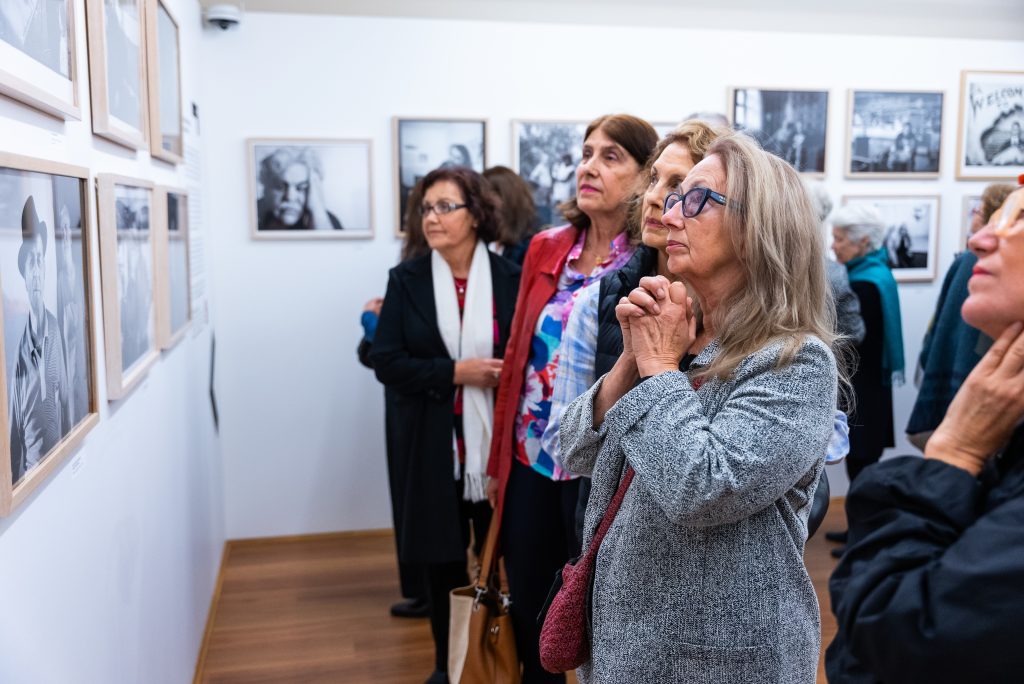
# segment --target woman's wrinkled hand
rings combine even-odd
[[[661,275],[641,279],[640,286],[630,293],[629,302],[644,313],[630,318],[631,343],[640,377],[647,377],[671,370],[678,370],[679,364],[696,337],[696,320],[692,299],[688,297],[685,286],[681,282],[671,283]]]
[[[1024,323],[1018,322],[1008,327],[968,376],[951,403],[944,419],[926,444],[925,457],[944,461],[977,475],[990,457],[1005,445],[1024,415]]]

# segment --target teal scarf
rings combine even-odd
[[[883,317],[883,345],[882,360],[884,385],[889,386],[893,383],[899,385],[903,383],[904,363],[904,356],[900,307],[897,286],[888,264],[886,248],[882,248],[850,261],[846,265],[851,282],[867,282],[875,285],[880,294]]]

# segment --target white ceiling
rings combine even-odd
[[[719,29],[949,37],[1024,41],[1024,0],[634,0],[628,3],[621,0],[243,0],[228,0],[227,4],[244,5],[245,11],[326,14],[357,16],[435,18],[530,22],[676,27]],[[225,4],[224,0],[199,0],[202,5]]]

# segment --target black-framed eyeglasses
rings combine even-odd
[[[439,216],[447,215],[459,209],[468,207],[468,204],[457,204],[445,201],[441,201],[432,205],[424,202],[420,207],[421,217],[425,219],[432,210]]]
[[[687,218],[694,218],[702,212],[709,198],[721,206],[727,205],[737,208],[737,204],[728,201],[725,196],[706,187],[694,187],[685,193],[673,192],[666,196],[664,204],[664,214],[668,214],[678,203],[682,202],[682,215]]]

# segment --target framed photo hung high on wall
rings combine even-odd
[[[0,3],[0,94],[6,95],[61,119],[81,120],[76,67],[76,45],[77,41],[73,0],[59,0],[37,1],[11,0]]]
[[[778,156],[791,164],[799,172],[816,177],[824,177],[826,166],[826,149],[829,94],[827,90],[796,90],[743,87],[730,89],[729,114],[734,127],[755,137],[765,150]]]
[[[937,276],[939,237],[938,232],[940,200],[938,195],[922,196],[844,196],[843,205],[868,204],[877,209],[886,227],[883,245],[886,250],[889,265],[897,282],[925,282],[934,280]]]
[[[576,169],[582,157],[583,140],[587,123],[582,121],[548,121],[521,120],[512,122],[513,168],[527,183],[532,191],[538,219],[540,226],[558,225],[564,221],[557,205],[576,196]]]
[[[106,376],[109,401],[120,399],[139,383],[159,355],[156,337],[155,293],[156,288],[154,238],[151,222],[154,214],[153,184],[148,181],[101,173],[97,181],[100,253],[105,342]]]
[[[373,237],[372,187],[370,166],[372,143],[367,139],[352,139],[257,138],[247,140],[249,172],[251,219],[251,236],[256,239],[368,239]]]
[[[91,210],[88,169],[0,153],[0,318],[0,405],[0,516],[22,503],[75,448],[99,421],[91,282]]]
[[[961,180],[1013,180],[1024,171],[1024,76],[1024,72],[994,71],[973,71],[964,70],[961,74],[960,108],[957,153],[957,178]]]
[[[464,166],[482,173],[486,167],[486,145],[487,123],[486,119],[447,119],[395,117],[393,121],[395,147],[395,185],[398,195],[395,207],[395,234],[401,236],[409,196],[418,181],[433,169],[444,166]]]
[[[847,126],[847,161],[845,174],[847,178],[935,178],[939,177],[944,92],[926,91],[850,90]]]
[[[146,149],[148,136],[148,119],[145,72],[144,36],[144,0],[86,0],[90,84],[93,133],[131,149]]]
[[[157,340],[160,349],[165,350],[174,346],[185,336],[192,317],[191,300],[187,194],[181,189],[159,186],[155,189],[153,222],[156,284]]]
[[[145,15],[146,37],[146,59],[148,79],[148,107],[150,154],[154,157],[173,164],[181,163],[184,156],[184,147],[181,102],[179,26],[162,0],[148,0]]]

